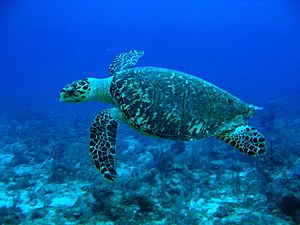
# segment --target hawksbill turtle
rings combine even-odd
[[[214,136],[233,146],[241,152],[254,156],[261,155],[266,152],[265,138],[256,128],[248,126],[245,119],[253,116],[261,108],[246,103],[222,89],[200,78],[176,70],[154,67],[135,67],[135,65],[144,52],[134,50],[117,55],[109,67],[110,77],[101,79],[95,78],[88,78],[76,81],[65,86],[60,93],[60,101],[76,103],[91,101],[99,101],[113,105],[114,107],[100,111],[93,121],[90,127],[90,152],[96,167],[107,180],[114,181],[117,175],[115,164],[116,142],[118,123],[123,122],[144,134],[165,139],[180,141],[188,141],[201,139]]]

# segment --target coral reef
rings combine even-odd
[[[238,151],[216,139],[210,139],[186,143],[166,141],[143,136],[122,125],[119,129],[117,163],[118,177],[114,183],[106,182],[95,168],[88,152],[88,127],[92,118],[83,113],[73,118],[61,118],[62,112],[40,113],[27,110],[20,115],[16,115],[0,120],[0,133],[2,137],[0,141],[0,168],[2,172],[0,178],[0,224],[108,224],[206,224],[210,225],[241,224],[272,224],[295,225],[300,223],[300,119],[298,114],[288,116],[273,102],[270,106],[270,112],[253,121],[267,135],[269,150],[265,156],[255,158],[240,154]]]

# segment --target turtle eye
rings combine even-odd
[[[72,89],[71,89],[65,92],[69,95],[74,95],[76,91],[75,90],[73,87]]]

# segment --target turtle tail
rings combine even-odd
[[[231,145],[236,148],[241,152],[254,156],[261,155],[265,154],[266,150],[266,148],[265,137],[255,128],[251,127],[247,125],[243,125],[243,126],[236,127],[234,130],[226,131],[216,135],[216,137]]]

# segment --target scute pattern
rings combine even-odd
[[[138,67],[118,72],[113,78],[112,83],[110,88],[110,92],[115,101],[116,105],[124,114],[130,125],[142,132],[155,136],[174,140],[185,141],[205,138],[217,134],[224,130],[223,124],[226,120],[236,126],[240,125],[240,121],[234,121],[235,116],[240,115],[244,117],[251,117],[249,107],[239,99],[231,95],[225,91],[205,81],[178,71],[171,70],[153,67]]]
[[[106,179],[113,181],[117,175],[115,167],[115,157],[116,141],[116,137],[118,125],[117,121],[110,115],[110,109],[108,109],[100,112],[95,118],[91,125],[90,130],[90,152],[94,161],[96,167]]]
[[[222,133],[217,135],[218,138],[238,149],[241,152],[246,153],[246,154],[255,156],[264,154],[266,152],[266,148],[265,137],[255,128],[248,126],[240,126],[231,131],[222,132]]]
[[[155,110],[152,99],[155,99],[155,93],[148,81],[139,76],[134,79],[114,79],[110,90],[118,104],[120,110],[123,112],[124,116],[133,127],[144,132],[153,129],[151,125],[149,115],[153,115]]]

